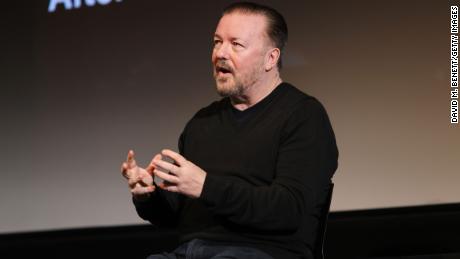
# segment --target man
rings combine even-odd
[[[167,149],[156,155],[145,170],[136,165],[133,151],[129,151],[127,160],[122,166],[122,173],[127,179],[133,195],[133,201],[140,217],[156,225],[176,227],[180,233],[181,246],[172,252],[161,255],[153,255],[148,258],[311,258],[318,223],[319,211],[325,199],[330,180],[337,167],[338,153],[332,128],[323,106],[314,98],[300,91],[280,78],[281,54],[287,38],[287,27],[283,17],[271,8],[251,3],[236,3],[225,9],[215,32],[212,59],[217,90],[223,98],[200,110],[187,124],[179,139],[180,154]],[[165,180],[156,186],[152,176]]]

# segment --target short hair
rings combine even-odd
[[[274,45],[282,52],[287,42],[288,36],[288,30],[287,25],[283,16],[279,12],[272,8],[267,6],[255,3],[249,2],[238,2],[230,5],[223,10],[222,16],[235,12],[247,13],[252,14],[259,14],[265,16],[267,20],[267,35]],[[279,70],[282,68],[282,60],[281,53],[277,65]]]

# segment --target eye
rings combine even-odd
[[[233,46],[238,47],[244,47],[241,43],[234,41],[232,43]]]
[[[218,39],[214,39],[213,44],[215,46],[221,43],[222,41]]]

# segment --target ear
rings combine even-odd
[[[272,70],[275,67],[277,67],[277,64],[281,54],[280,49],[276,48],[272,48],[274,49],[269,50],[266,57],[265,64],[265,70],[268,71]]]

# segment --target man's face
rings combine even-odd
[[[245,14],[237,11],[232,13],[224,15],[219,22],[214,37],[214,46],[212,54],[213,71],[218,93],[222,96],[230,96],[241,95],[244,91],[255,83],[264,76],[265,72],[264,68],[265,58],[269,44],[266,34],[266,30],[267,22],[265,17],[261,15],[249,14]]]

